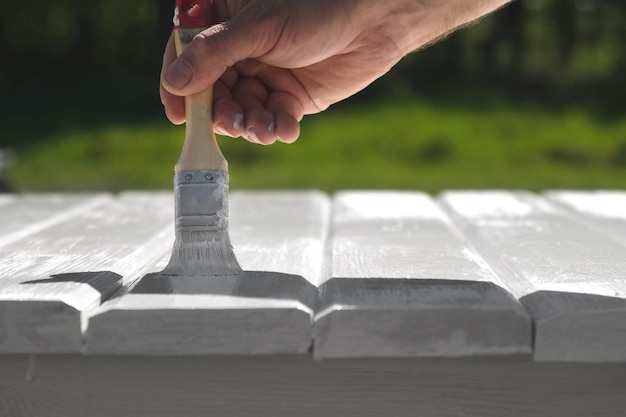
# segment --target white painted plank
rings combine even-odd
[[[76,352],[81,350],[86,313],[119,288],[123,283],[149,271],[156,260],[171,248],[173,237],[173,198],[171,193],[137,193],[124,195],[75,214],[64,221],[0,248],[0,353]]]
[[[530,320],[519,303],[508,293],[493,271],[453,229],[445,215],[428,195],[415,192],[343,192],[335,196],[333,210],[332,262],[331,279],[321,286],[315,321],[315,338],[314,353],[317,358],[358,357],[459,356],[497,354],[530,353],[531,335]]]
[[[253,354],[304,353],[309,350],[311,342],[311,323],[316,293],[316,283],[324,279],[325,247],[330,207],[328,197],[321,192],[234,192],[230,199],[230,234],[236,254],[244,270],[244,275],[232,277],[171,277],[155,274],[144,277],[126,293],[103,304],[90,318],[87,336],[87,352],[101,354],[183,355],[194,354]]]
[[[596,191],[553,191],[545,192],[544,195],[552,202],[574,214],[578,220],[604,233],[620,243],[626,246],[626,191],[617,191],[600,190]]]
[[[472,242],[501,274],[507,285],[526,307],[535,321],[536,330],[534,356],[537,361],[626,362],[626,249],[615,241],[580,222],[546,200],[531,193],[494,191],[472,192],[444,192],[441,200]]]
[[[16,194],[1,194],[0,192],[0,206],[8,204],[12,202],[16,199]]]
[[[40,194],[27,194],[14,197],[10,196],[0,200],[0,247],[27,237],[69,219],[83,211],[89,210],[111,199],[108,194],[64,194],[42,193]]]

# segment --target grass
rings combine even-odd
[[[572,107],[556,111],[545,108],[502,103],[487,105],[465,106],[414,100],[400,103],[384,103],[356,106],[342,105],[323,114],[305,118],[300,139],[293,145],[278,144],[267,147],[250,144],[240,139],[220,138],[220,145],[230,164],[231,189],[312,188],[333,191],[340,189],[417,189],[435,193],[443,189],[466,188],[502,188],[539,190],[553,188],[626,188],[626,120],[598,120],[585,111]],[[72,127],[66,126],[49,134],[38,131],[36,140],[24,141],[25,145],[16,144],[17,163],[9,172],[10,178],[19,190],[67,191],[86,190],[165,189],[171,188],[173,166],[178,156],[185,128],[168,125],[166,121],[134,123],[127,121],[116,125]]]

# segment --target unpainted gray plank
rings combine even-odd
[[[319,192],[234,192],[230,199],[230,234],[236,255],[244,270],[241,276],[215,277],[168,277],[157,273],[145,276],[123,294],[105,303],[93,313],[89,321],[86,343],[87,353],[98,354],[182,355],[197,354],[233,354],[246,355],[308,352],[311,342],[311,323],[316,293],[316,283],[323,279],[330,204],[327,196]]]
[[[111,199],[110,195],[101,193],[97,194],[44,193],[35,193],[8,197],[0,201],[0,247],[17,241],[67,220],[83,211],[91,210],[97,206],[105,203]]]
[[[444,192],[440,200],[471,241],[491,263],[514,294],[530,312],[535,322],[535,335],[534,358],[539,361],[626,362],[626,249],[605,235],[589,227],[540,196],[526,192],[484,191],[480,192]]]
[[[0,249],[0,353],[76,352],[81,350],[87,312],[113,293],[125,282],[151,271],[156,260],[171,248],[173,240],[173,198],[171,193],[138,193],[125,195],[76,214],[62,222]]]
[[[573,364],[532,362],[528,356],[504,356],[463,359],[390,359],[372,358],[343,360],[313,361],[309,355],[241,356],[189,356],[181,357],[34,355],[10,357],[0,356],[0,417],[182,417],[217,416],[240,417],[260,416],[283,417],[353,416],[434,417],[623,417],[626,409],[626,364]]]
[[[446,216],[427,194],[415,192],[381,192],[343,192],[336,195],[333,202],[331,279],[321,286],[315,320],[314,354],[316,358],[363,357],[457,356],[530,353],[531,337],[530,320],[520,304],[511,296],[495,274],[473,249],[453,229]]]
[[[556,190],[543,193],[550,201],[558,205],[576,216],[577,220],[583,222],[590,227],[598,230],[612,238],[626,247],[626,191],[608,190],[586,191],[568,191],[564,190],[558,191]]]

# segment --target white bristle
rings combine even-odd
[[[163,274],[181,276],[217,276],[238,275],[242,273],[242,269],[239,264],[234,253],[227,230],[217,230],[215,231],[183,231],[177,234],[170,260],[167,266],[162,272]]]
[[[175,173],[175,183],[176,233],[174,246],[168,265],[161,273],[168,275],[181,276],[224,276],[241,274],[242,270],[235,256],[228,232],[228,173],[221,170],[188,170]]]

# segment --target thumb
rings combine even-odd
[[[217,81],[227,68],[244,59],[257,57],[269,51],[276,40],[268,38],[267,33],[281,33],[261,27],[272,23],[270,22],[257,22],[247,24],[241,19],[235,18],[229,21],[215,25],[205,30],[196,36],[181,55],[162,73],[162,84],[170,93],[181,96],[185,96],[205,90]],[[261,36],[262,32],[266,36]]]

